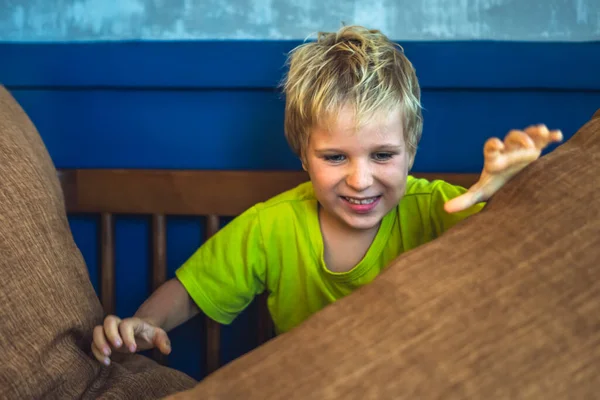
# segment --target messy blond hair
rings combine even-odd
[[[414,68],[404,54],[402,47],[391,41],[378,30],[371,30],[358,26],[344,26],[336,33],[320,32],[316,41],[302,44],[290,52],[286,63],[289,69],[282,82],[282,87],[286,98],[285,115],[285,136],[292,150],[304,162],[311,129],[336,116],[343,106],[350,104],[354,109],[357,126],[378,112],[396,110],[403,113],[404,135],[411,167],[422,132],[422,119],[420,99],[420,89]]]

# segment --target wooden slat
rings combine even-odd
[[[152,251],[151,290],[153,292],[159,288],[166,280],[167,268],[166,251],[166,219],[165,215],[159,214],[152,214]],[[163,354],[156,348],[153,352],[153,358],[162,365],[167,365],[167,356]]]
[[[238,171],[111,170],[61,170],[61,177],[64,187],[68,213],[88,213],[107,212],[127,214],[204,215],[236,216],[251,206],[295,186],[309,179],[304,172],[288,171],[266,171],[262,172]]]
[[[206,347],[205,351],[206,355],[206,373],[209,374],[217,370],[220,366],[220,326],[218,323],[207,316],[205,316],[206,338]],[[218,232],[220,223],[219,218],[217,215],[212,214],[207,216],[206,221],[206,240]]]
[[[308,180],[308,175],[303,171],[211,171],[189,170],[131,170],[111,169],[103,170],[92,169],[88,170],[60,170],[59,175],[63,188],[68,213],[92,213],[105,212],[129,214],[203,215],[236,216],[255,204],[291,188]],[[468,187],[478,180],[478,174],[436,173],[415,173],[414,176],[430,179],[442,179],[450,183]]]
[[[269,293],[265,292],[258,297],[258,307],[257,330],[257,337],[258,345],[262,345],[271,339],[274,326],[273,321],[270,315],[267,302]]]
[[[162,214],[153,214],[152,217],[152,285],[151,289],[152,293],[166,281],[167,266],[166,255],[166,217]]]
[[[100,275],[100,296],[103,307],[106,314],[115,314],[115,262],[114,239],[114,218],[112,214],[108,213],[101,213],[100,234],[101,264]]]

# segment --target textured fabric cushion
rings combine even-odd
[[[105,368],[89,356],[92,328],[103,319],[102,310],[89,279],[87,270],[81,255],[73,240],[65,214],[63,200],[55,169],[43,143],[31,121],[8,92],[0,86],[0,355],[0,398],[13,399],[49,398],[66,399],[116,398],[120,399],[147,398],[159,398],[173,392],[193,387],[194,381],[186,375],[160,366],[147,358],[138,355],[126,358],[124,363]]]
[[[570,140],[528,167],[500,191],[481,213],[464,221],[436,240],[398,257],[385,272],[368,285],[321,311],[297,328],[233,362],[208,377],[194,389],[171,397],[175,399],[207,398],[214,399],[497,399],[573,399],[596,398],[600,390],[600,220],[600,117],[588,123]]]

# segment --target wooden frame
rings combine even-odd
[[[91,213],[100,215],[100,299],[106,314],[115,312],[115,279],[114,214],[143,214],[152,216],[152,290],[156,290],[166,279],[166,219],[168,215],[206,216],[206,236],[210,237],[218,231],[221,217],[236,216],[253,205],[308,180],[307,174],[302,171],[220,171],[180,170],[64,169],[58,172],[64,194],[67,214]],[[220,367],[220,325],[206,316],[206,325],[206,372],[211,373]],[[467,188],[478,180],[478,174],[424,173],[413,175],[429,179],[441,179]],[[262,296],[260,303],[257,325],[258,344],[268,340],[272,331],[272,322],[266,306],[266,296]],[[155,352],[155,358],[161,362],[161,356]]]

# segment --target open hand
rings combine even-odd
[[[96,359],[106,365],[110,365],[110,356],[114,350],[125,353],[133,353],[157,347],[164,354],[169,354],[171,350],[171,346],[166,332],[162,329],[153,325],[142,319],[134,317],[121,320],[118,316],[110,315],[105,318],[103,325],[99,325],[94,328],[93,335],[92,352]]]
[[[560,130],[549,131],[545,125],[535,125],[527,128],[523,131],[519,130],[511,130],[506,136],[503,142],[497,138],[489,138],[484,145],[484,166],[479,181],[475,184],[465,193],[445,203],[445,210],[450,213],[464,210],[477,203],[488,200],[509,180],[529,164],[539,158],[543,149],[552,143],[562,141],[563,136]]]

